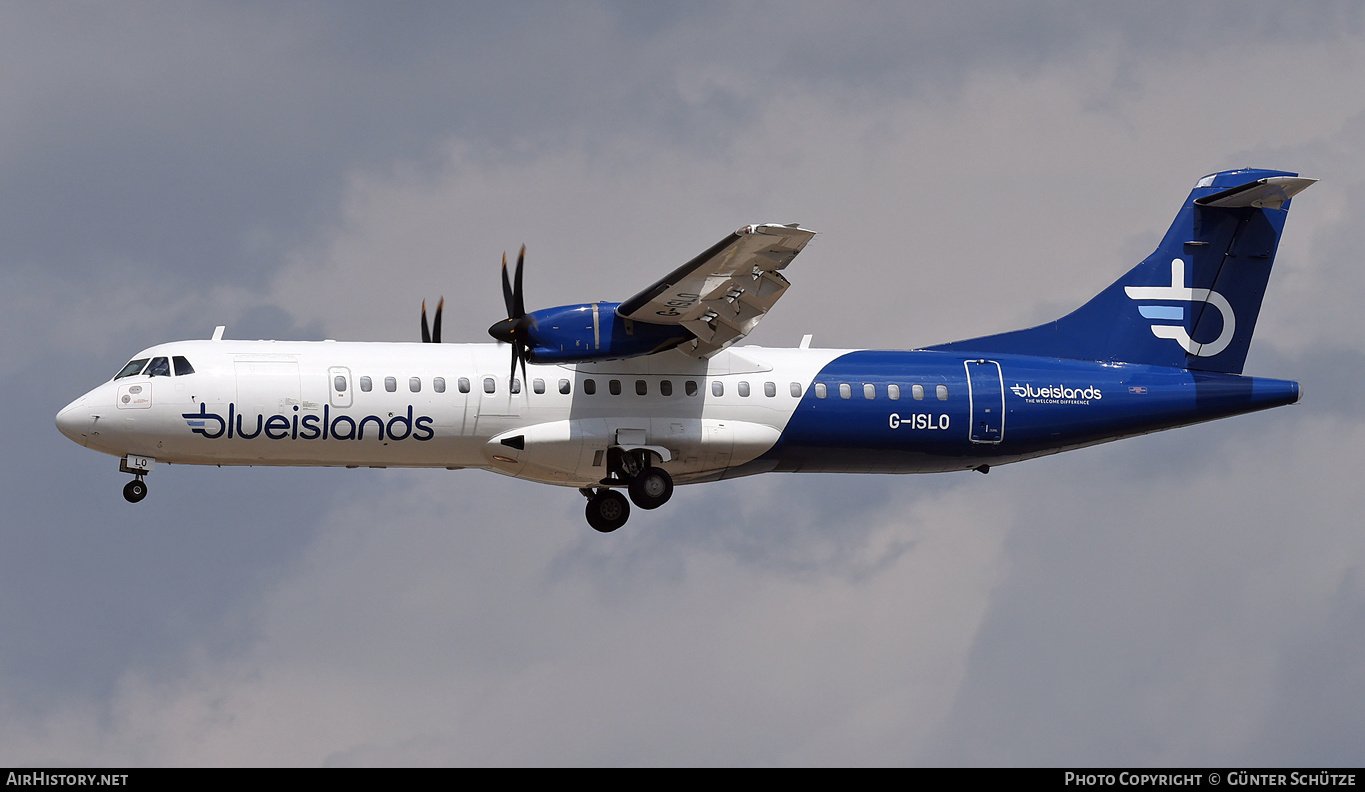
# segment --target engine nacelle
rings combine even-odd
[[[558,364],[631,358],[669,349],[694,338],[693,334],[682,326],[653,324],[621,318],[616,312],[619,303],[598,302],[585,304],[561,306],[531,312],[526,315],[532,322],[526,332],[529,362],[540,364]]]

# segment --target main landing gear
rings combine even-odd
[[[585,515],[590,526],[595,530],[602,533],[609,533],[621,527],[629,519],[630,505],[625,496],[614,490],[603,488],[594,491],[586,488],[581,490],[588,498]]]
[[[579,491],[587,498],[586,517],[590,526],[599,532],[610,533],[625,524],[629,516],[631,502],[640,509],[651,510],[661,507],[670,499],[674,489],[674,484],[670,474],[662,468],[650,464],[648,452],[628,452],[612,449],[610,454],[612,475],[602,481],[604,485],[626,485],[629,501],[621,493],[606,486],[594,489],[584,488]]]

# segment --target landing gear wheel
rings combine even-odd
[[[628,487],[631,501],[640,508],[648,510],[655,509],[665,504],[671,497],[674,487],[670,474],[662,468],[656,467],[649,467],[638,474],[630,483]]]
[[[590,526],[597,531],[604,533],[610,533],[625,524],[629,516],[630,506],[625,496],[616,491],[603,489],[588,500],[586,511],[586,517]]]
[[[147,494],[147,486],[140,478],[132,480],[126,484],[123,490],[123,494],[126,500],[131,503],[136,503],[142,500]]]

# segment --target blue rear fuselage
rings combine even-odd
[[[822,369],[799,402],[777,445],[763,459],[773,470],[904,473],[967,469],[1021,460],[1055,452],[1297,402],[1300,390],[1297,382],[1167,367],[1005,355],[978,358],[936,351],[858,351],[841,356]]]

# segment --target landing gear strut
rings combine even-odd
[[[140,475],[133,480],[127,483],[123,490],[123,495],[128,502],[132,503],[136,503],[142,500],[147,494],[148,488]]]

